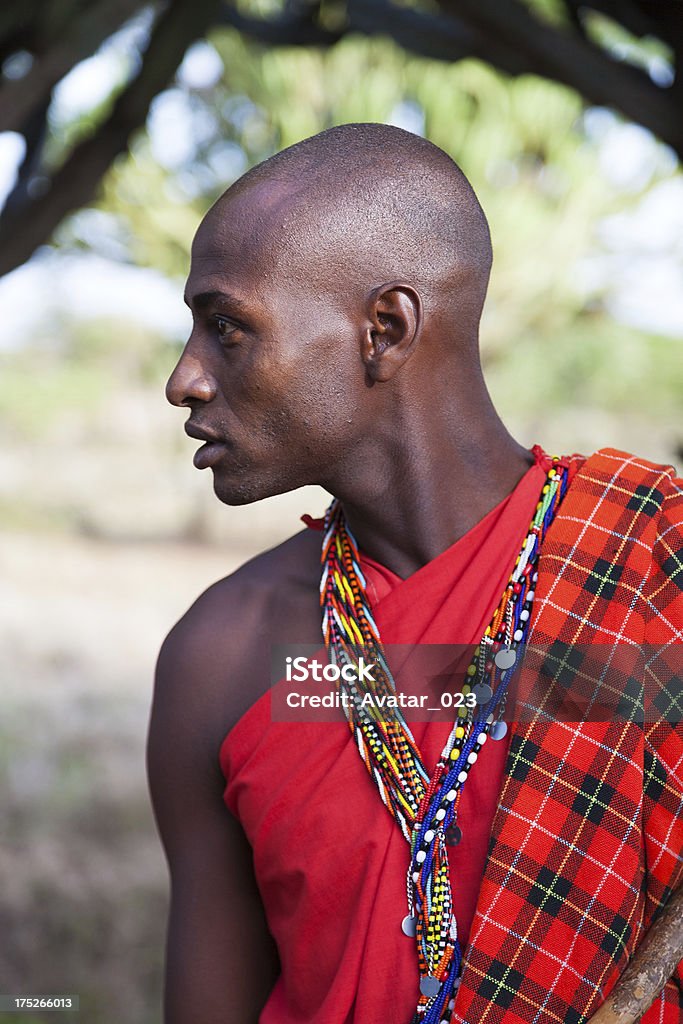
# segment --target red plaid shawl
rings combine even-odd
[[[667,895],[683,881],[683,730],[680,725],[616,722],[563,723],[539,720],[514,726],[502,793],[494,821],[489,856],[468,947],[464,975],[452,1019],[465,1023],[582,1024],[604,1001]],[[606,447],[589,457],[578,472],[548,533],[541,553],[530,644],[644,644],[652,654],[645,671],[667,682],[675,700],[681,682],[664,678],[672,651],[680,668],[683,636],[683,483],[673,469]],[[683,963],[643,1019],[648,1024],[683,1024]]]

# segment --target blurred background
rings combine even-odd
[[[58,1018],[93,1024],[159,1022],[166,893],[165,865],[148,806],[143,756],[154,661],[164,634],[202,589],[252,555],[297,530],[302,512],[321,513],[326,495],[312,488],[244,509],[228,509],[214,499],[209,475],[194,471],[181,413],[166,406],[162,389],[190,327],[181,296],[193,232],[214,198],[248,167],[287,145],[338,122],[389,122],[425,135],[454,156],[470,178],[490,219],[496,259],[482,332],[483,360],[491,392],[512,433],[527,446],[539,441],[551,452],[591,451],[609,445],[680,467],[683,460],[683,124],[682,97],[683,21],[678,4],[606,0],[579,4],[565,0],[370,0],[363,2],[172,0],[5,0],[0,15],[0,386],[0,591],[0,993],[78,993],[82,1010]],[[9,1014],[7,1024],[54,1019],[45,1014]]]

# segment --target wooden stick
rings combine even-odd
[[[675,890],[639,945],[633,957],[604,1003],[589,1020],[588,1024],[635,1024],[652,1004],[683,957],[683,884]]]

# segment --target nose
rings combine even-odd
[[[217,388],[215,380],[211,374],[204,368],[198,358],[190,353],[186,347],[167,382],[165,391],[167,400],[173,405],[179,407],[190,407],[193,402],[209,402],[215,397]]]

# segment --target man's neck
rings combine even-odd
[[[392,439],[389,453],[375,450],[375,458],[356,459],[364,466],[360,474],[356,470],[347,487],[344,483],[332,491],[341,499],[348,524],[362,551],[404,579],[446,550],[510,494],[534,462],[533,454],[513,439],[496,413],[480,421],[478,436],[470,431],[464,439],[456,430],[450,437],[445,430],[436,445],[423,438],[423,444],[416,443],[416,434],[402,431],[398,441]]]

